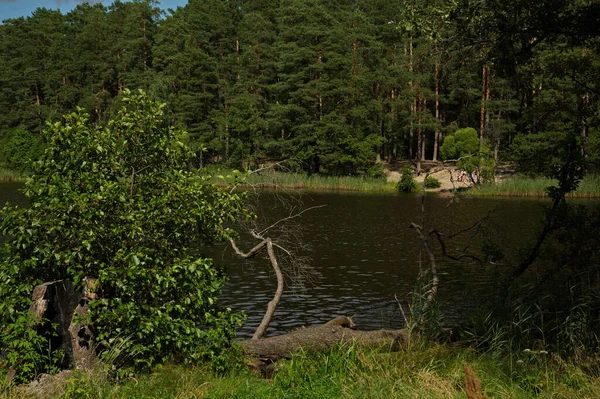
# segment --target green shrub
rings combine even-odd
[[[432,176],[426,176],[425,180],[424,181],[424,187],[428,189],[435,189],[441,187],[441,182],[436,178]]]
[[[31,204],[28,208],[5,207],[0,212],[0,235],[12,237],[5,245],[0,262],[0,348],[15,344],[11,340],[25,327],[32,288],[45,281],[70,279],[77,289],[82,289],[86,275],[96,277],[103,291],[100,299],[90,301],[90,319],[95,330],[98,347],[110,347],[122,337],[130,337],[122,349],[122,358],[138,370],[169,360],[185,361],[216,360],[222,366],[222,357],[235,335],[234,327],[241,322],[241,316],[216,306],[225,275],[224,270],[208,259],[200,257],[195,249],[199,244],[225,240],[233,234],[223,226],[243,211],[240,195],[216,187],[207,176],[199,178],[187,169],[193,154],[180,139],[182,133],[168,127],[163,120],[163,105],[151,100],[142,92],[135,94],[125,92],[121,109],[105,127],[95,125],[81,109],[65,117],[63,122],[48,124],[46,131],[49,147],[33,167],[33,173],[24,190]],[[20,364],[18,372],[26,373],[24,361],[36,348],[24,347],[14,364]]]
[[[445,160],[453,159],[457,159],[456,168],[466,171],[473,179],[475,184],[494,182],[495,161],[490,147],[487,143],[481,149],[477,131],[471,127],[458,130],[445,138],[440,149],[441,158]]]
[[[412,192],[416,190],[417,186],[416,182],[413,176],[413,173],[411,169],[408,165],[405,165],[402,170],[401,177],[397,185],[398,190],[402,192],[408,193]]]

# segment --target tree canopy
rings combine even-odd
[[[365,0],[345,2],[281,0],[263,1],[190,0],[186,6],[165,14],[153,0],[139,0],[131,2],[116,1],[112,6],[82,4],[67,14],[40,8],[29,17],[6,20],[0,27],[0,143],[12,146],[19,134],[21,146],[30,144],[24,156],[37,157],[37,143],[46,119],[56,120],[80,105],[95,123],[105,123],[111,116],[113,103],[124,88],[142,88],[165,103],[167,120],[188,130],[191,148],[204,148],[193,161],[196,167],[215,162],[246,167],[273,160],[294,159],[297,169],[315,173],[377,175],[376,161],[403,159],[436,159],[443,138],[460,127],[476,128],[480,141],[488,141],[495,159],[516,160],[525,171],[532,164],[520,161],[528,150],[551,145],[558,133],[570,129],[578,130],[586,158],[595,163],[599,154],[598,106],[600,66],[595,2],[556,0],[504,2],[471,0],[430,2]],[[8,156],[0,154],[0,167],[19,168]]]

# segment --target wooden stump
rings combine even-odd
[[[32,296],[32,303],[29,310],[35,321],[34,328],[42,328],[40,324],[42,319],[46,319],[56,326],[57,337],[51,339],[51,350],[61,350],[65,353],[64,368],[86,370],[92,368],[95,361],[95,354],[93,346],[94,336],[86,321],[88,310],[87,302],[90,294],[86,292],[76,292],[69,280],[60,280],[42,284],[34,288]],[[45,334],[51,331],[40,331]]]

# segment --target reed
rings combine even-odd
[[[0,182],[15,182],[24,181],[26,176],[24,174],[14,171],[6,169],[0,168]]]
[[[391,193],[396,192],[395,184],[391,183],[387,183],[385,179],[365,178],[353,176],[333,176],[313,175],[309,176],[304,174],[288,172],[266,171],[257,173],[253,173],[247,176],[243,185],[264,188],[296,189],[314,191],[342,191],[365,192],[384,192]],[[221,175],[231,173],[224,173],[221,170]]]
[[[530,178],[517,176],[494,184],[483,185],[469,191],[472,196],[496,196],[519,197],[542,197],[546,196],[546,189],[550,186],[557,186],[557,181],[552,179],[544,178]],[[572,198],[595,198],[600,197],[600,175],[589,175],[584,178],[575,192],[568,194]]]

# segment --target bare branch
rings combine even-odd
[[[251,249],[249,252],[245,253],[238,248],[235,242],[235,240],[231,239],[230,238],[230,243],[237,255],[244,259],[249,259],[255,257],[258,253],[266,244],[266,240],[261,241],[261,242]]]
[[[290,214],[288,217],[280,219],[260,232],[258,233],[258,237],[262,237],[266,232],[275,227],[281,223],[291,220],[295,218],[299,217],[306,212],[311,210],[321,208],[326,206],[325,203],[324,205],[320,205],[307,208],[295,214]]]
[[[249,176],[251,174],[259,174],[261,171],[266,170],[273,169],[276,167],[280,167],[285,163],[289,161],[290,160],[282,160],[284,161],[277,162],[273,164],[256,169],[248,172]]]

